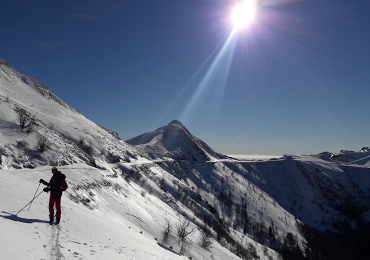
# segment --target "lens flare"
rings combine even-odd
[[[245,27],[251,24],[255,19],[255,17],[257,9],[257,4],[255,0],[245,0],[234,7],[232,15],[232,21],[235,27],[238,29]]]

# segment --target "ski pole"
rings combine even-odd
[[[39,184],[36,191],[30,204],[28,210],[29,210],[32,204],[32,202],[34,199],[39,188],[41,183],[39,181]]]
[[[18,210],[20,211],[16,213],[15,216],[19,214],[19,213],[31,203],[34,201],[32,200],[34,200],[44,191],[42,191],[34,197],[31,201],[20,210]]]

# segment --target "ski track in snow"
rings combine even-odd
[[[48,228],[48,239],[47,254],[48,260],[63,260],[65,259],[61,251],[60,250],[61,247],[59,242],[60,232],[61,228],[60,225],[50,225]]]

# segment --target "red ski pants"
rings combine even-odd
[[[49,218],[54,218],[54,203],[56,206],[56,219],[60,219],[61,217],[61,199],[54,199],[50,198],[49,205]]]

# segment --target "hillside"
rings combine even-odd
[[[164,177],[171,178],[169,173],[160,168],[146,153],[121,140],[115,132],[97,125],[86,118],[51,92],[48,88],[36,80],[19,73],[5,61],[0,61],[0,174],[4,177],[0,189],[2,198],[7,198],[1,201],[1,225],[5,227],[0,256],[9,259],[39,258],[56,259],[67,259],[73,256],[82,259],[93,259],[93,255],[100,259],[121,259],[124,254],[128,259],[150,255],[147,259],[177,259],[176,256],[155,244],[159,241],[164,243],[162,236],[164,226],[170,221],[173,230],[164,244],[196,259],[240,259],[230,251],[230,245],[215,241],[212,233],[206,237],[212,240],[212,248],[205,249],[198,245],[202,220],[192,219],[193,212],[185,206],[178,205],[171,194],[162,190]],[[18,210],[31,199],[37,187],[38,179],[42,177],[48,179],[50,169],[49,165],[58,165],[67,176],[70,186],[63,198],[63,211],[65,212],[60,231],[52,230],[46,225],[47,213],[47,197],[43,193],[34,203],[30,211],[23,211],[17,214]],[[182,219],[191,220],[192,234],[181,247],[178,241],[174,229]],[[138,225],[146,236],[137,235],[138,229],[131,233],[126,230],[122,233],[119,227],[125,228],[125,223],[133,227]],[[250,241],[257,252],[262,255],[262,246],[247,237],[244,241]],[[119,240],[132,245],[116,247],[108,243]],[[146,176],[136,170],[142,167],[153,171]],[[147,213],[157,207],[161,210],[153,215]],[[147,236],[155,246],[147,248]],[[19,237],[23,237],[21,245],[17,243]],[[140,198],[128,203],[127,199]],[[137,248],[141,249],[138,254],[133,253]],[[274,251],[266,249],[272,255],[276,255]],[[111,221],[119,226],[112,227]],[[153,209],[142,205],[152,205]],[[92,231],[91,226],[98,227]],[[106,236],[99,235],[108,232]],[[97,245],[104,244],[104,248]]]
[[[48,226],[48,194],[42,192],[40,196],[33,202],[30,209],[26,208],[17,214],[19,210],[31,200],[36,190],[40,178],[48,180],[51,174],[50,167],[42,167],[32,170],[28,169],[16,170],[0,170],[1,177],[0,190],[1,197],[0,206],[0,222],[2,233],[0,237],[0,259],[147,259],[158,259],[173,260],[188,259],[187,257],[177,255],[160,247],[157,243],[161,241],[161,233],[167,217],[175,225],[180,217],[171,207],[152,194],[144,193],[142,188],[134,184],[129,184],[121,178],[107,177],[108,171],[104,171],[82,164],[76,164],[59,168],[67,177],[70,187],[64,194],[62,200],[62,220],[59,226]],[[202,250],[197,244],[197,240],[200,234],[196,229],[189,243],[194,254],[209,256],[214,255],[214,259],[240,259],[215,242],[211,251]],[[172,242],[166,244],[173,247],[175,251],[179,251],[175,238]]]
[[[83,259],[185,259],[157,245],[157,241],[193,259],[320,259],[321,255],[328,259],[362,259],[366,246],[360,240],[369,233],[370,209],[370,153],[366,146],[358,152],[345,151],[335,154],[326,152],[316,155],[286,155],[281,158],[264,161],[241,161],[218,153],[194,135],[177,119],[158,129],[124,141],[113,131],[95,124],[64,102],[38,81],[19,73],[5,61],[0,58],[0,173],[3,177],[0,182],[1,206],[1,226],[6,227],[0,249],[0,258],[11,259],[38,258],[43,259],[68,259],[72,257]],[[52,165],[57,165],[67,176],[70,186],[63,198],[64,216],[60,229],[47,226],[47,196],[43,193],[34,203],[30,211],[17,212],[32,199],[40,178],[49,179]],[[188,223],[191,233],[184,239],[180,239],[176,233],[180,223]],[[18,237],[22,237],[22,243],[16,243]]]
[[[1,164],[3,169],[34,167],[41,165],[64,165],[82,162],[91,165],[95,165],[95,160],[100,160],[108,163],[121,160],[128,161],[142,157],[126,143],[120,140],[117,136],[89,120],[59,98],[46,87],[36,80],[23,75],[16,71],[5,61],[0,58],[0,150],[3,157]],[[20,118],[25,124],[20,128]]]

